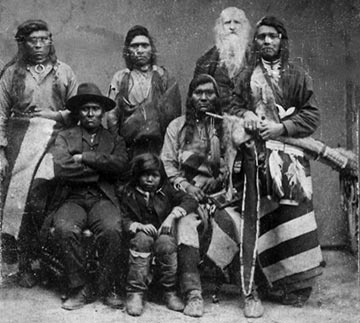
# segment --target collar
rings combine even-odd
[[[281,67],[280,63],[280,59],[278,59],[274,61],[267,61],[262,58],[261,59],[262,63],[265,68],[268,69],[275,70],[279,70]]]
[[[264,68],[264,72],[267,73],[268,76],[272,78],[277,82],[278,82],[280,78],[281,68],[280,59],[271,62],[263,59],[261,59],[263,68]]]
[[[99,138],[98,134],[99,134],[101,127],[95,132],[96,133],[91,134],[86,131],[86,129],[82,128],[82,137],[90,146],[94,146],[94,145],[98,144]]]
[[[145,197],[147,197],[151,194],[149,192],[145,191],[138,186],[136,186],[135,189],[141,194]],[[159,189],[154,192],[154,195],[159,193],[160,194],[164,195],[164,191],[163,193],[162,188],[161,186]]]

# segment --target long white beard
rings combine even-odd
[[[219,35],[216,41],[216,45],[219,51],[220,62],[225,66],[228,71],[229,78],[232,78],[239,72],[243,64],[244,59],[247,46],[248,42],[248,36],[246,35],[229,34],[225,36],[223,35]]]

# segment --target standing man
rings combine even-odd
[[[316,277],[321,274],[320,264],[322,257],[317,235],[317,230],[312,201],[312,191],[309,162],[302,150],[277,142],[280,136],[299,138],[309,136],[316,130],[319,124],[319,113],[313,90],[312,78],[302,68],[289,61],[289,52],[288,35],[283,23],[274,16],[265,16],[257,24],[252,47],[251,58],[248,73],[237,89],[236,99],[233,103],[234,112],[243,117],[246,130],[251,133],[259,133],[255,142],[259,161],[259,172],[262,208],[265,212],[260,219],[260,235],[258,243],[258,255],[263,272],[273,287],[267,291],[267,296],[286,305],[302,306],[310,296]]]
[[[197,60],[194,76],[201,74],[208,74],[214,77],[218,85],[220,94],[220,103],[224,112],[228,112],[230,103],[236,80],[245,67],[246,53],[250,36],[250,24],[243,10],[233,7],[228,7],[222,11],[216,22],[214,29],[215,41],[215,46]]]
[[[85,252],[81,243],[82,231],[87,227],[94,233],[99,259],[97,287],[106,304],[115,305],[111,292],[111,286],[115,276],[121,248],[121,221],[119,207],[114,187],[117,178],[124,172],[128,162],[124,141],[121,137],[112,134],[101,126],[101,121],[104,114],[115,106],[114,101],[102,95],[97,86],[91,83],[83,83],[78,88],[77,95],[68,100],[67,106],[79,121],[79,125],[59,133],[55,143],[54,151],[55,177],[61,181],[60,193],[54,207],[56,211],[52,216],[53,235],[69,282],[69,298],[63,303],[62,308],[69,310],[78,309],[86,304],[91,298],[90,282],[86,279]]]
[[[36,258],[37,244],[37,231],[41,226],[43,218],[43,211],[50,188],[47,182],[36,178],[36,172],[56,132],[61,128],[69,125],[72,121],[70,113],[65,107],[65,102],[76,93],[77,84],[74,73],[70,67],[57,59],[51,33],[46,22],[39,20],[28,20],[20,25],[15,36],[18,46],[18,52],[12,60],[5,65],[1,72],[0,89],[0,171],[2,176],[6,175],[2,191],[6,193],[4,209],[2,231],[18,239],[20,280],[22,286],[31,287],[35,282],[31,269],[31,258]]]
[[[200,74],[191,81],[186,102],[186,114],[172,121],[168,127],[165,138],[161,156],[165,169],[170,181],[177,189],[182,190],[196,198],[200,203],[197,213],[193,213],[179,219],[177,226],[178,258],[178,265],[180,278],[180,287],[185,299],[184,315],[199,317],[203,316],[204,308],[201,284],[198,266],[200,261],[200,248],[204,248],[204,242],[201,238],[205,234],[210,223],[207,205],[208,199],[213,193],[219,195],[225,186],[228,172],[224,162],[224,156],[222,120],[208,116],[206,112],[222,115],[219,103],[219,92],[216,82],[212,76],[204,74]],[[246,302],[245,312],[251,311],[252,316],[260,317],[263,313],[263,308],[260,301],[250,295]],[[227,261],[223,259],[219,260],[223,263]],[[223,214],[227,219],[229,214]],[[239,212],[235,216],[240,217]],[[238,247],[236,243],[234,249]],[[215,261],[214,257],[210,258]],[[226,208],[223,212],[227,212]]]
[[[116,72],[111,82],[109,92],[109,97],[117,102],[117,106],[108,114],[108,127],[114,133],[119,133],[124,137],[130,159],[134,156],[145,152],[149,152],[159,154],[163,143],[163,139],[168,123],[181,114],[181,99],[178,86],[174,79],[170,77],[168,71],[163,67],[156,65],[156,50],[153,39],[145,27],[137,25],[131,28],[126,35],[123,53],[123,57],[127,68]]]

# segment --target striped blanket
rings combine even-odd
[[[16,238],[18,237],[19,230],[26,207],[30,191],[36,184],[36,179],[51,179],[54,175],[51,154],[45,154],[55,135],[55,121],[42,118],[10,118],[8,125],[8,139],[7,156],[9,164],[9,168],[8,175],[5,179],[3,185],[6,194],[3,211],[2,226],[2,233],[10,234]]]
[[[274,151],[280,155],[283,162],[281,170],[281,187],[283,191],[283,198],[277,201],[270,199],[265,195],[260,199],[260,229],[257,247],[258,260],[269,283],[275,287],[285,287],[287,291],[310,287],[313,283],[313,278],[321,274],[321,269],[320,265],[322,258],[320,247],[317,235],[317,229],[312,202],[312,190],[309,163],[300,149],[291,146],[285,152],[281,150],[285,147],[283,144],[278,147],[274,142],[268,150],[268,154]],[[243,242],[244,258],[244,268],[245,282],[248,283],[250,279],[251,256],[250,251],[255,247],[254,242],[256,234],[254,227],[254,206],[256,199],[248,199],[244,215],[241,214],[240,201],[231,208],[227,208],[216,213],[212,223],[213,230],[210,245],[206,255],[222,270],[233,263],[235,258],[239,253],[240,242]],[[290,183],[293,178],[289,169],[295,159],[303,168],[304,177],[302,185],[295,186]],[[254,182],[249,181],[246,188],[250,197],[255,195]],[[244,235],[241,238],[239,221],[241,216],[244,216],[245,224]],[[254,178],[250,171],[248,178]],[[244,165],[244,169],[248,169],[250,165]],[[306,195],[301,191],[306,189]]]

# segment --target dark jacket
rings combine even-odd
[[[101,126],[93,143],[89,142],[87,133],[79,125],[59,133],[55,142],[55,146],[53,150],[55,178],[60,180],[60,191],[52,205],[52,209],[56,209],[64,201],[71,191],[72,186],[97,183],[99,188],[109,200],[110,200],[118,207],[118,201],[115,194],[114,185],[116,181],[128,167],[128,160],[124,140],[119,136],[115,136]],[[82,154],[82,163],[76,163],[72,157],[76,154]],[[84,151],[84,147],[89,147],[88,151]]]
[[[279,85],[282,90],[282,97],[278,93],[274,93],[276,102],[286,110],[291,107],[295,107],[295,113],[281,121],[283,122],[289,137],[304,137],[309,136],[318,128],[320,121],[320,116],[317,103],[313,89],[313,83],[312,79],[306,71],[301,67],[297,65],[289,63],[281,72],[280,82]],[[242,79],[236,87],[235,92],[231,106],[232,113],[241,117],[245,111],[250,110],[254,111],[255,107],[250,96],[245,96],[250,90],[249,80]]]
[[[170,213],[175,206],[179,206],[186,210],[187,214],[195,212],[198,206],[198,202],[191,196],[181,191],[176,190],[166,181],[162,187],[154,193],[153,202],[154,209],[157,217],[158,223],[161,224]],[[134,189],[132,189],[123,194],[121,198],[121,208],[123,212],[123,223],[125,232],[129,232],[130,225],[134,222],[137,222],[147,224],[145,219],[147,215],[142,213],[142,209],[136,197],[139,193]]]

